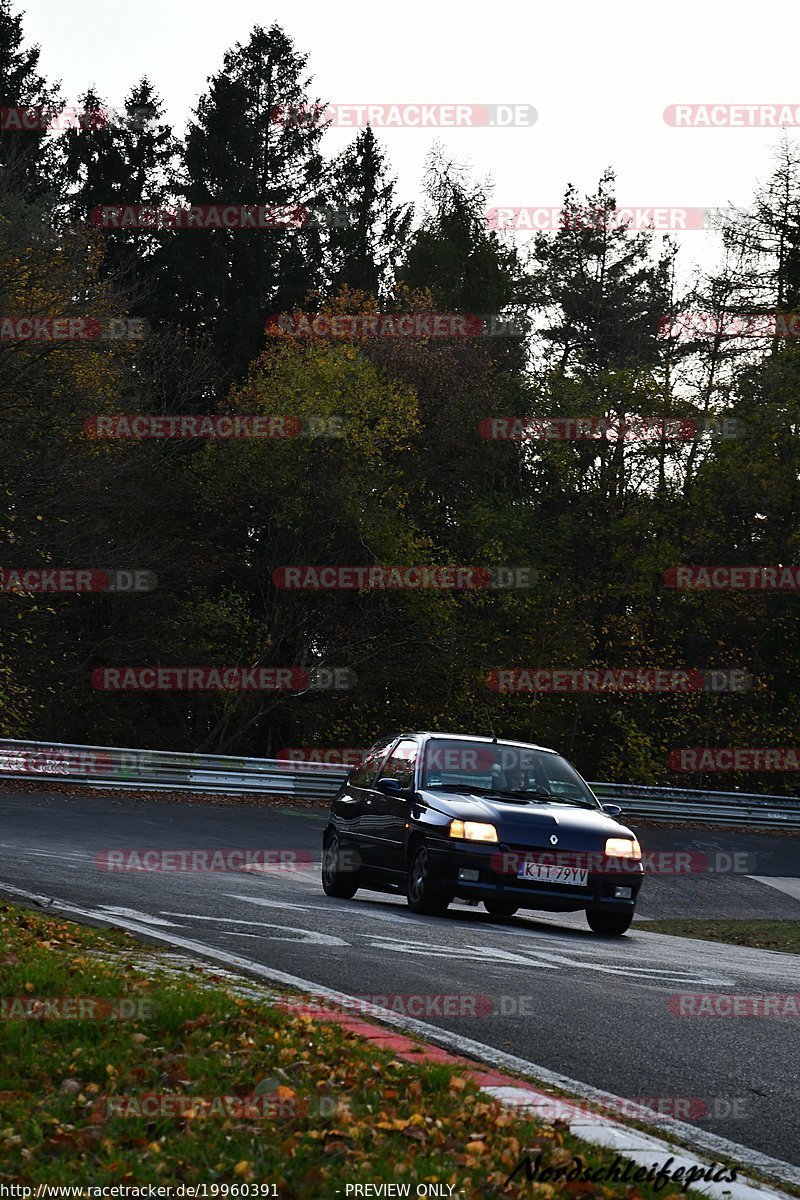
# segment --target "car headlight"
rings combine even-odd
[[[466,840],[479,842],[494,843],[498,842],[497,828],[492,824],[469,821],[454,820],[450,822],[449,832],[451,837]]]
[[[642,856],[641,847],[636,838],[624,838],[614,837],[606,840],[605,849],[605,855],[609,857],[622,858],[631,858],[637,860],[641,860]]]

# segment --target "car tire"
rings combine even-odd
[[[610,912],[594,909],[587,909],[586,915],[589,926],[594,933],[601,935],[620,936],[628,930],[633,918],[633,912]]]
[[[412,848],[407,881],[407,900],[409,908],[415,913],[430,915],[444,915],[452,899],[440,888],[436,887],[431,877],[429,851],[425,843],[419,843]]]
[[[489,915],[496,919],[503,919],[510,918],[518,911],[519,905],[512,902],[490,899],[483,902],[486,910]]]
[[[322,884],[325,894],[332,897],[349,899],[354,896],[359,886],[358,873],[353,870],[344,870],[342,863],[342,849],[337,835],[333,833],[327,838],[323,847],[322,870]]]

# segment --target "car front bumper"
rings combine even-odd
[[[428,842],[435,878],[442,888],[457,898],[476,901],[491,900],[505,902],[519,907],[558,912],[579,911],[590,907],[625,913],[634,909],[643,878],[643,869],[640,863],[635,864],[635,869],[616,870],[609,873],[589,870],[586,886],[533,880],[519,880],[515,871],[498,869],[504,858],[514,859],[547,854],[542,848],[519,849],[494,845],[475,845],[459,841],[453,842]],[[598,851],[568,851],[573,854],[601,857]],[[629,889],[629,895],[617,895],[618,889]]]

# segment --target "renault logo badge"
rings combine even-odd
[[[554,834],[550,836],[550,843],[554,846],[558,844],[558,837]]]

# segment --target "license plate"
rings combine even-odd
[[[543,864],[531,861],[524,861],[519,868],[517,877],[521,880],[558,884],[582,887],[587,886],[588,880],[588,869],[581,869],[572,867]]]

